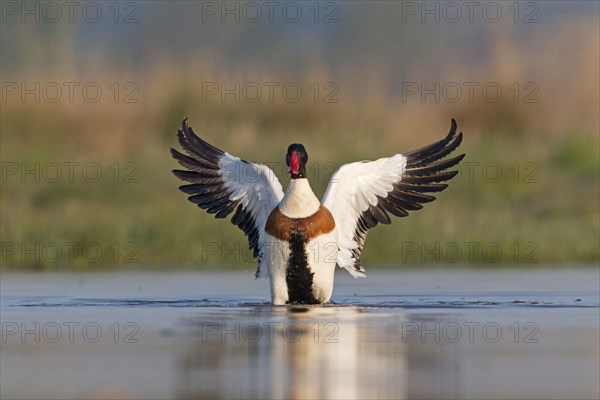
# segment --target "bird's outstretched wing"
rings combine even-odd
[[[189,195],[188,200],[218,218],[224,218],[234,212],[231,222],[240,228],[248,238],[250,248],[253,252],[254,257],[259,259],[259,266],[255,277],[265,277],[268,273],[267,268],[262,267],[261,252],[265,242],[264,229],[269,214],[278,204],[283,197],[282,186],[271,169],[264,165],[251,163],[222,151],[198,137],[189,126],[186,117],[177,133],[179,143],[187,155],[171,148],[171,154],[186,170],[172,170],[175,176],[190,183],[179,187],[181,191]]]
[[[400,217],[406,217],[409,211],[422,209],[422,204],[436,200],[434,196],[426,193],[439,192],[449,186],[443,182],[454,177],[459,171],[449,169],[463,160],[464,154],[450,159],[440,160],[456,149],[462,141],[462,133],[456,134],[457,123],[452,119],[450,132],[444,139],[425,147],[403,154],[397,154],[391,157],[342,165],[332,176],[322,201],[323,205],[330,210],[335,220],[339,237],[338,266],[347,269],[354,277],[363,277],[365,271],[361,264],[360,257],[368,230],[380,223],[387,224],[391,223],[388,213]]]

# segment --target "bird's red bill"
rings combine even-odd
[[[299,166],[297,154],[295,152],[291,154],[291,158],[290,165],[288,171],[289,172],[290,172],[293,174],[297,174],[299,170]]]

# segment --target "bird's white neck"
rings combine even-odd
[[[320,206],[320,202],[313,192],[309,184],[308,179],[304,178],[300,178],[298,179],[292,179],[288,186],[285,194],[279,205],[279,208],[282,213],[288,217],[293,218],[305,218],[317,212]]]

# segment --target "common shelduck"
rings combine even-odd
[[[171,154],[186,170],[173,170],[174,175],[188,183],[178,189],[189,195],[188,200],[218,218],[224,218],[233,213],[231,222],[240,228],[248,238],[249,246],[258,262],[256,277],[270,277],[271,301],[276,305],[291,304],[316,304],[329,302],[332,294],[335,264],[346,269],[355,277],[365,277],[360,258],[367,232],[379,223],[387,224],[391,222],[388,213],[400,217],[406,217],[409,211],[422,209],[422,204],[436,199],[430,193],[443,191],[448,185],[444,182],[454,177],[459,171],[450,169],[463,159],[464,154],[449,159],[441,160],[456,149],[462,141],[462,133],[456,134],[457,123],[452,119],[450,132],[444,139],[414,151],[372,161],[355,162],[343,165],[332,175],[322,201],[318,200],[308,182],[306,170],[308,153],[302,144],[291,144],[287,149],[286,162],[291,179],[285,194],[273,171],[265,165],[251,163],[222,151],[198,137],[189,125],[186,117],[177,133],[178,140],[187,156],[172,148]]]

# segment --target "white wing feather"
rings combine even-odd
[[[406,165],[406,158],[400,154],[391,157],[369,162],[357,162],[343,165],[332,176],[322,201],[323,205],[329,209],[335,219],[339,237],[338,265],[347,270],[355,277],[365,277],[364,270],[360,264],[357,269],[355,265],[358,261],[351,251],[359,248],[360,244],[355,237],[356,225],[360,216],[372,206],[376,206],[378,202],[377,196],[386,197],[388,192],[392,192],[394,183],[400,180]]]
[[[248,238],[250,249],[254,251],[254,256],[259,258],[259,267],[256,273],[256,278],[268,276],[268,268],[264,265],[265,259],[261,256],[265,241],[265,224],[270,213],[279,203],[284,196],[281,184],[271,169],[264,165],[251,163],[222,151],[199,138],[188,125],[186,118],[178,132],[179,143],[187,154],[187,156],[171,148],[172,156],[188,170],[173,170],[176,176],[190,184],[181,186],[180,190],[190,195],[187,199],[219,218],[225,218],[235,210],[231,222],[243,230]]]
[[[460,146],[462,139],[462,133],[456,134],[456,122],[452,120],[450,131],[446,138],[430,145],[403,155],[399,154],[374,161],[358,162],[343,165],[332,176],[322,201],[323,205],[330,210],[335,220],[339,237],[339,249],[337,262],[339,266],[346,269],[355,277],[365,277],[365,271],[359,259],[368,231],[379,223],[387,224],[391,222],[387,212],[399,217],[406,217],[409,211],[421,209],[422,204],[435,200],[435,197],[425,193],[440,192],[446,188],[447,184],[441,183],[454,177],[458,171],[449,169],[462,160],[464,154],[445,160],[441,160]]]

